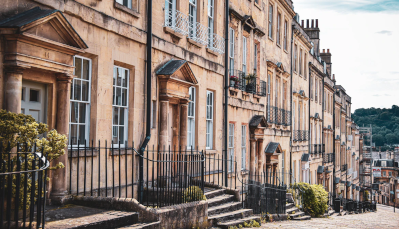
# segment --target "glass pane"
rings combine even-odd
[[[123,73],[123,70],[121,68],[117,68],[117,86],[121,86],[121,83],[124,71]]]
[[[118,141],[118,127],[117,126],[113,126],[113,129],[112,134],[113,132],[112,139],[113,143],[119,142]]]
[[[39,102],[40,96],[40,91],[38,90],[30,89],[30,94],[29,101],[32,102]]]
[[[125,109],[123,108],[119,108],[119,125],[124,125],[125,121],[124,123],[125,119]]]
[[[72,101],[73,97],[73,91],[74,79],[72,83],[71,82],[70,94],[70,98]]]
[[[125,70],[125,76],[123,81],[123,85],[121,86],[127,87],[128,86],[127,83],[128,85],[129,74],[129,70]]]
[[[86,104],[84,103],[79,103],[79,123],[86,123]]]
[[[123,127],[119,127],[119,140],[121,144],[123,144],[125,140],[124,139],[124,127],[122,126]]]
[[[82,101],[89,101],[89,82],[87,81],[81,81],[82,87]]]
[[[117,73],[117,67],[114,67],[113,80],[113,85],[116,85],[116,81],[115,81]]]
[[[85,125],[79,125],[79,144],[85,144]]]
[[[115,90],[116,90],[114,86],[113,89],[113,93],[112,104],[115,105],[116,105],[116,100],[115,95],[116,97]]]
[[[119,109],[118,107],[114,107],[113,110],[113,124],[116,125],[118,124],[118,119]]]
[[[78,123],[79,114],[79,110],[78,107],[79,103],[75,102],[71,102],[71,109],[70,113],[71,112],[70,116],[71,121],[69,122],[74,123]]]
[[[77,131],[77,125],[71,124],[70,137],[70,144],[72,145],[76,145],[78,140]]]
[[[81,81],[79,80],[75,80],[74,83],[74,98],[72,99],[77,100],[81,100]]]
[[[81,58],[75,57],[75,74],[76,78],[79,78],[79,80],[82,76],[82,60]]]
[[[116,88],[116,105],[122,105],[122,100],[121,102],[122,97],[121,92],[121,88]]]
[[[127,89],[122,89],[122,106],[127,106]]]
[[[82,79],[89,80],[90,78],[89,79],[90,64],[89,60],[84,59],[83,62],[83,70]]]

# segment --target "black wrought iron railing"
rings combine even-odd
[[[278,125],[289,126],[291,125],[291,111],[289,111],[272,106],[268,105],[267,108],[267,122]]]
[[[341,167],[341,171],[346,171],[347,169],[347,164],[343,164]]]
[[[32,150],[26,150],[25,146],[19,144],[13,149],[8,146],[3,147],[0,142],[0,229],[7,228],[45,228],[45,209],[46,197],[47,171],[49,164],[46,156],[41,152],[36,152],[36,145],[33,145]]]
[[[258,79],[256,75],[257,74],[246,74],[246,73],[239,70],[234,69],[230,69],[229,72],[230,81],[229,83],[229,87],[236,88],[242,91],[256,95],[261,96],[266,96],[266,82]]]
[[[309,131],[307,130],[293,130],[293,141],[308,141],[309,139]]]
[[[334,154],[332,153],[327,153],[329,154],[325,154],[324,157],[324,162],[327,163],[333,163],[334,161]]]

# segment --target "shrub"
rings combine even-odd
[[[301,183],[292,184],[294,188],[300,188],[303,192],[303,209],[306,213],[311,215],[313,217],[317,217],[324,214],[325,212],[328,208],[328,192],[324,190],[323,186],[321,185],[309,185],[311,184],[301,182]]]
[[[36,160],[33,153],[27,153],[35,150],[44,154],[49,162],[65,154],[65,148],[67,143],[67,139],[65,135],[59,134],[55,129],[48,132],[46,137],[41,137],[47,132],[48,128],[46,124],[36,122],[32,116],[23,114],[17,114],[3,110],[0,110],[0,145],[1,157],[0,159],[6,162],[10,161],[12,163],[4,163],[2,169],[4,171],[13,172],[18,170],[17,163],[20,164],[20,170],[23,171],[40,169],[37,163],[33,167],[33,161]],[[31,196],[31,190],[34,189],[36,198],[38,194],[38,180],[32,184],[32,173],[23,173],[20,177],[20,185],[17,187],[17,176],[12,176],[12,190],[11,197],[6,193],[7,198],[15,198],[18,189],[21,197],[24,193],[24,188],[23,184],[27,181],[26,206],[30,206]],[[55,169],[64,168],[63,163],[59,163],[48,169]],[[24,206],[23,205],[24,198],[20,198],[20,207]],[[8,175],[5,178],[5,188],[7,187],[8,181]],[[19,152],[17,152],[17,146],[19,146]],[[36,148],[34,149],[35,144],[36,144]]]
[[[206,200],[206,198],[202,191],[200,187],[196,186],[191,186],[184,190],[183,195],[183,202],[186,203],[196,201]]]

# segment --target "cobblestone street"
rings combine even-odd
[[[378,212],[374,213],[356,214],[342,216],[338,216],[335,214],[329,218],[314,218],[310,220],[306,221],[291,221],[279,222],[263,224],[261,228],[328,228],[382,228],[399,228],[399,209],[396,209],[396,213],[393,212],[393,208],[381,205],[377,205]]]

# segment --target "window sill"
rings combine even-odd
[[[280,44],[277,42],[276,43],[277,47],[282,48]]]
[[[217,152],[217,150],[210,149],[206,149],[205,152],[206,155],[215,155]]]
[[[181,39],[186,35],[183,35],[174,31],[174,30],[169,27],[164,27],[164,32],[168,33],[176,37],[177,38]]]
[[[254,4],[261,12],[262,10],[262,9],[260,5],[258,3],[254,2]]]
[[[206,51],[211,54],[215,56],[218,56],[220,54],[216,52],[209,48],[206,48]]]
[[[192,38],[187,37],[187,41],[198,48],[202,48],[203,44],[200,43],[195,41],[196,40],[190,39]]]
[[[285,48],[284,51],[286,54],[290,54],[289,53]]]
[[[130,9],[127,7],[118,3],[115,0],[114,3],[114,8],[118,9],[119,10],[124,11],[124,12],[129,14],[135,17],[136,18],[140,18],[140,14],[137,12],[131,9]]]
[[[274,39],[272,37],[268,36],[268,39],[272,41],[273,43],[274,41]]]

